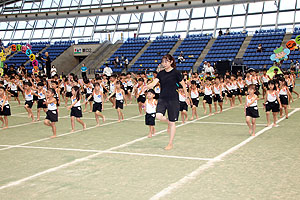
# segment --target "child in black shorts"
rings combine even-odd
[[[55,138],[56,136],[56,127],[55,123],[58,122],[58,116],[57,105],[57,101],[54,97],[55,91],[53,88],[50,88],[46,93],[46,102],[45,100],[44,104],[47,105],[48,110],[46,113],[46,117],[44,121],[44,123],[46,126],[50,126],[52,129],[53,134],[51,137],[51,138]]]
[[[156,112],[157,100],[154,99],[155,95],[155,91],[153,89],[149,89],[147,92],[147,99],[145,102],[145,109],[146,113],[145,118],[145,123],[148,127],[149,125],[149,131],[148,138],[150,138],[155,135],[155,122]]]
[[[2,128],[4,129],[8,128],[8,120],[7,116],[10,116],[11,115],[10,106],[8,102],[8,99],[6,95],[5,96],[5,91],[4,87],[0,87],[0,108],[1,106],[0,115],[0,119],[2,122]],[[3,118],[4,116],[4,120]]]
[[[249,128],[249,134],[253,136],[255,136],[256,122],[256,118],[260,117],[259,116],[257,102],[259,98],[258,97],[255,93],[256,93],[256,85],[252,84],[248,86],[248,90],[245,103],[245,108],[246,122]]]
[[[178,89],[179,97],[180,109],[179,111],[181,112],[182,124],[183,124],[188,120],[188,116],[187,114],[188,110],[188,106],[186,102],[187,97],[185,96],[182,85],[180,85]]]

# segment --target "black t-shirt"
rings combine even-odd
[[[164,70],[159,72],[157,76],[157,79],[158,77],[160,83],[161,91],[159,98],[167,100],[178,100],[179,98],[178,92],[177,91],[179,84],[182,80],[182,76],[180,72],[175,69],[174,69],[169,72],[167,72]]]
[[[47,68],[51,68],[51,60],[49,55],[47,58],[46,56],[46,66]]]

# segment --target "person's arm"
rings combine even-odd
[[[68,105],[68,109],[70,109],[79,101],[81,101],[76,99],[75,103],[74,101],[69,107]]]
[[[7,99],[6,95],[3,100],[3,102],[1,106],[1,110],[2,112]]]
[[[152,89],[156,86],[159,81],[158,77],[157,79],[156,77],[151,83],[145,86],[147,90],[148,89]]]
[[[126,107],[127,105],[127,101],[124,90],[122,88],[122,94],[124,98],[125,104]]]
[[[92,94],[93,95],[91,95],[86,99],[85,103],[87,103],[94,95],[94,90]]]
[[[183,79],[182,81],[181,79],[180,84],[182,85],[184,93],[186,97],[186,102],[189,106],[190,102],[190,98],[186,88],[186,85]]]
[[[292,95],[288,88],[286,88],[287,90],[288,98],[288,102],[289,102],[291,95]]]
[[[276,98],[279,103],[280,108],[282,108],[282,106],[279,96],[278,92],[276,92]]]
[[[102,102],[102,110],[104,110],[104,96],[102,92],[100,91],[101,98]]]
[[[106,98],[106,101],[111,98],[115,93],[116,95],[116,90],[114,90],[114,92]]]

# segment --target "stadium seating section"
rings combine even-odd
[[[161,60],[162,56],[170,52],[170,51],[177,42],[179,40],[180,36],[158,36],[150,45],[137,61],[135,63],[131,68],[129,71],[132,72],[137,72],[142,71],[146,69],[149,71],[154,71],[161,62]]]
[[[243,57],[244,63],[246,65],[250,68],[259,69],[261,69],[266,65],[270,66],[273,65],[273,61],[270,60],[270,56],[273,54],[273,50],[281,46],[283,39],[285,35],[286,31],[285,29],[278,29],[274,30],[264,30],[256,31]],[[256,52],[257,48],[259,44],[262,44],[263,50],[262,52]]]
[[[211,39],[212,35],[205,35],[200,34],[196,35],[188,35],[177,49],[174,54],[175,59],[177,60],[181,52],[183,52],[184,61],[181,63],[177,62],[177,70],[182,71],[190,71],[191,69],[194,65],[209,41]]]
[[[216,40],[206,56],[204,60],[209,62],[214,63],[220,60],[234,60],[242,45],[247,35],[247,33],[237,32],[232,32],[234,33],[230,33],[230,35],[224,35],[218,36]],[[203,64],[201,64],[202,68]]]
[[[124,65],[124,62],[127,57],[128,60],[130,64],[131,61],[139,52],[146,44],[150,39],[149,37],[142,37],[140,38],[130,38],[124,42],[121,46],[106,62],[113,70],[115,72],[120,72],[124,69],[122,68],[114,68],[113,62],[116,57],[119,57],[120,61],[122,57],[124,57],[124,61],[122,61],[122,65]],[[102,69],[106,66],[101,66],[101,70]]]
[[[284,38],[286,34],[286,29],[272,29],[270,30],[260,30],[255,32],[243,56],[243,64],[249,68],[262,69],[265,65],[269,68],[274,62],[269,59],[275,49],[286,44],[282,44]],[[146,70],[151,71],[155,71],[157,67],[161,62],[162,56],[170,52],[180,38],[179,34],[174,36],[158,36],[142,54],[136,62],[130,67],[129,72],[140,72]],[[209,62],[214,63],[220,60],[234,60],[248,34],[247,32],[231,32],[230,35],[226,35],[218,36],[216,40],[208,52],[204,60]],[[188,35],[176,50],[174,54],[176,61],[182,51],[185,60],[181,63],[177,63],[177,69],[181,71],[190,71],[193,67],[204,49],[212,38],[212,34],[199,34],[195,35]],[[123,67],[114,68],[113,61],[116,57],[123,57],[128,59],[130,63],[134,58],[150,40],[150,37],[141,37],[139,38],[128,38],[113,54],[106,62],[115,72],[119,73],[123,71]],[[45,42],[39,42],[31,43],[33,53],[36,54],[42,51],[42,55],[48,51],[52,61],[72,45],[75,44],[75,41],[56,41],[55,43]],[[21,65],[26,63],[26,69],[31,73],[32,67],[27,55],[21,52],[9,55],[5,63],[9,66],[14,64],[16,68]],[[295,50],[290,53],[289,60],[283,62],[282,67],[288,69],[292,60],[300,60],[300,50]],[[99,41],[79,41],[78,44],[99,44]],[[300,28],[296,27],[291,39],[295,39],[300,33]],[[262,44],[263,52],[256,52],[258,44]],[[97,70],[97,72],[102,72],[104,65]],[[26,43],[18,43],[22,45],[26,45]],[[12,45],[10,42],[7,46]],[[200,69],[203,65],[202,62]]]

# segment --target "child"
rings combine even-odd
[[[155,91],[153,89],[149,89],[147,93],[147,100],[145,102],[145,109],[146,113],[145,118],[145,123],[148,127],[149,125],[149,131],[148,138],[150,138],[155,135],[155,124],[156,110],[157,102],[154,98],[155,94]]]
[[[9,95],[15,98],[15,100],[17,100],[19,105],[20,105],[20,101],[18,95],[18,86],[17,84],[14,76],[11,76],[10,81],[8,84],[8,91],[9,91],[11,95]]]
[[[69,79],[66,78],[64,83],[65,87],[64,87],[66,91],[65,100],[65,105],[67,108],[68,100],[68,99],[72,97],[72,85]]]
[[[259,114],[257,104],[258,98],[256,94],[256,85],[252,84],[248,86],[248,94],[246,98],[245,105],[246,122],[249,128],[249,133],[250,135],[255,136],[256,122],[256,118],[259,118]]]
[[[228,100],[229,98],[231,108],[233,107],[233,103],[232,98],[233,97],[232,90],[232,86],[230,76],[226,76],[226,81],[225,79],[226,84],[225,84],[227,96]]]
[[[117,82],[116,77],[115,75],[112,75],[109,80],[110,80],[109,90],[110,98],[108,98],[111,103],[112,103],[112,107],[115,107],[116,105],[116,96],[114,95],[110,95],[113,94],[115,90],[115,86],[116,82]]]
[[[207,112],[206,107],[206,102],[209,106],[209,115],[212,115],[212,88],[211,84],[212,78],[210,77],[209,76],[206,80],[205,84],[204,93],[203,102],[204,114],[208,113]]]
[[[186,102],[187,97],[185,96],[184,91],[182,85],[179,85],[178,91],[179,95],[180,111],[181,112],[182,124],[186,123],[184,122],[188,120],[188,116],[187,114],[188,110],[188,106]]]
[[[138,104],[138,107],[140,115],[142,115],[142,107],[143,107],[146,100],[146,99],[143,88],[144,86],[144,80],[143,78],[139,78],[138,80],[138,84],[136,88],[136,92],[135,92]]]
[[[235,105],[235,98],[238,94],[238,86],[235,75],[231,75],[231,85],[232,101],[232,107],[236,106]]]
[[[264,105],[266,110],[267,126],[269,126],[271,125],[270,120],[270,112],[272,109],[273,117],[273,122],[274,120],[273,126],[275,127],[277,126],[276,121],[277,123],[277,115],[280,110],[281,106],[281,103],[279,98],[278,93],[276,90],[275,82],[276,81],[272,80],[268,82],[268,88],[265,99]]]
[[[38,87],[37,94],[38,98],[37,109],[37,121],[41,120],[40,119],[40,112],[42,108],[46,114],[47,110],[47,105],[43,103],[46,101],[46,92],[44,88],[44,84],[41,82],[40,81],[37,85]]]
[[[245,91],[246,93],[245,88],[245,81],[243,79],[242,75],[238,75],[238,79],[237,83],[238,89],[238,98],[241,106],[242,104],[242,96],[245,96]]]
[[[222,87],[220,83],[220,79],[221,78],[217,77],[215,79],[215,84],[213,86],[213,98],[215,110],[215,113],[221,113],[223,109],[223,97],[221,93],[222,91]],[[220,112],[218,112],[217,103],[218,102],[220,108]]]
[[[75,117],[77,121],[78,122],[83,126],[83,130],[85,130],[86,126],[86,124],[80,119],[82,116],[82,111],[80,101],[80,93],[79,88],[78,86],[74,86],[73,88],[72,86],[72,95],[71,100],[72,104],[68,107],[69,111],[71,108],[71,112],[70,114],[71,118],[71,122],[72,130],[71,132],[74,132],[75,130]]]
[[[33,90],[31,90],[31,83],[29,82],[25,82],[24,84],[24,88],[20,86],[20,89],[24,92],[25,96],[25,105],[24,107],[28,113],[28,117],[30,118],[30,117],[32,118],[32,122],[34,122],[35,121],[34,116],[32,111],[33,101],[33,97],[35,94]]]
[[[133,82],[131,76],[131,75],[132,74],[128,73],[126,75],[127,88],[128,94],[127,94],[129,102],[130,100],[129,104],[133,103],[132,102],[132,98],[133,86]]]
[[[195,80],[192,80],[191,83],[190,95],[191,99],[192,115],[192,116],[190,120],[193,120],[195,116],[197,120],[198,119],[197,108],[199,104],[199,89],[197,88],[197,84]]]
[[[2,127],[3,129],[7,129],[8,127],[8,120],[7,116],[10,116],[11,115],[10,106],[8,102],[8,99],[6,95],[5,96],[5,91],[4,87],[0,87],[0,104],[1,108],[0,115],[0,119],[2,122]],[[2,116],[4,116],[4,120],[3,118]]]
[[[288,109],[287,107],[289,103],[289,98],[291,95],[291,94],[288,87],[287,88],[287,84],[285,80],[280,80],[280,87],[279,96],[282,107],[280,110],[280,117],[283,117],[283,109],[284,107],[286,118],[287,120],[288,118]]]
[[[127,107],[127,102],[125,97],[125,93],[123,89],[121,89],[121,84],[123,84],[119,81],[117,81],[115,87],[115,91],[107,98],[110,99],[114,94],[116,97],[116,101],[115,108],[117,109],[118,117],[118,122],[121,122],[124,118],[124,116],[122,112],[123,108],[124,101],[125,99],[125,104]]]
[[[95,117],[97,124],[96,126],[100,126],[99,119],[99,115],[102,119],[103,123],[105,122],[105,116],[101,113],[103,109],[103,106],[104,98],[103,94],[100,89],[100,84],[96,82],[95,84],[93,93],[85,100],[88,101],[89,101],[92,97],[94,102],[93,105],[93,110],[91,110],[95,113]]]
[[[263,74],[261,77],[262,86],[263,92],[263,98],[265,98],[266,90],[267,92],[268,81],[272,79],[265,73],[267,73],[267,69],[264,69],[262,70]]]
[[[87,109],[87,105],[89,101],[90,107],[90,111],[88,112],[92,112],[93,97],[92,92],[93,94],[93,87],[94,87],[92,83],[87,79],[85,80],[84,81],[84,85],[86,89],[86,93],[85,98],[86,96],[85,107],[84,111],[85,113]],[[91,97],[91,98],[88,97],[92,96]],[[88,99],[90,100],[87,100]]]
[[[57,102],[56,98],[54,98],[55,92],[56,91],[52,88],[50,88],[46,93],[46,102],[45,100],[44,104],[47,105],[48,110],[46,113],[46,117],[44,121],[44,123],[46,126],[50,126],[52,128],[53,136],[51,136],[51,138],[55,138],[56,136],[56,127],[55,123],[58,122]]]

